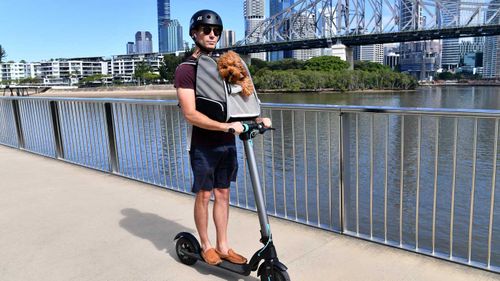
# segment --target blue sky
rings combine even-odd
[[[6,61],[34,61],[47,60],[53,58],[64,58],[98,56],[108,56],[126,53],[126,43],[134,40],[135,31],[150,31],[153,36],[153,51],[158,51],[157,18],[157,0],[0,0],[0,43],[7,53]],[[171,0],[171,17],[179,20],[184,29],[184,40],[191,39],[187,37],[189,21],[192,14],[198,10],[207,8],[217,11],[222,17],[225,27],[236,31],[237,40],[242,39],[244,31],[243,8],[243,0]]]

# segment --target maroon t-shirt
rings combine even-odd
[[[203,129],[193,125],[191,145],[196,146],[196,145],[211,146],[215,145],[234,144],[235,142],[235,138],[233,134],[219,131],[215,131]],[[177,88],[192,89],[196,92],[196,66],[189,64],[182,64],[177,67],[175,74],[174,83],[174,87]],[[197,62],[196,58],[191,57],[186,60],[189,62]]]

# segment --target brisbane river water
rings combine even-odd
[[[440,108],[477,109],[493,109],[500,110],[500,85],[497,87],[476,87],[458,86],[436,87],[421,87],[414,91],[407,91],[367,92],[353,93],[349,92],[343,93],[313,93],[299,94],[295,93],[273,94],[261,94],[259,97],[262,102],[279,103],[310,104],[358,105],[369,106],[417,107]]]
[[[477,119],[477,139],[474,138],[475,123],[473,118],[455,118],[423,116],[419,122],[418,116],[407,116],[402,120],[400,116],[379,114],[373,117],[374,153],[370,152],[370,115],[365,117],[360,113],[358,123],[351,121],[352,127],[359,126],[359,140],[356,140],[356,133],[351,133],[349,140],[350,153],[344,161],[351,171],[345,191],[346,204],[345,211],[347,230],[367,236],[409,245],[424,251],[441,253],[446,256],[453,252],[454,258],[466,259],[470,256],[471,260],[485,264],[488,256],[488,249],[492,180],[496,176],[496,186],[500,187],[500,173],[492,169],[500,157],[499,150],[494,151],[495,143],[500,143],[495,137],[495,119]],[[415,108],[435,108],[500,110],[500,87],[480,87],[448,86],[444,87],[421,87],[414,91],[343,93],[305,93],[263,94],[259,96],[262,102],[273,103],[352,105]],[[493,212],[494,216],[491,234],[491,265],[500,266],[500,188],[496,188]],[[321,180],[329,173],[322,157],[317,165],[312,161],[297,167],[297,171],[317,166]],[[401,126],[404,122],[404,157],[401,157]],[[303,118],[306,127],[314,127],[315,118]],[[297,140],[295,150],[302,151],[305,146],[314,146],[310,143],[304,144]],[[315,174],[302,173],[311,183],[316,181]],[[312,160],[318,158],[313,151],[305,149]],[[320,204],[327,192],[320,187]],[[317,199],[312,188],[309,194],[313,201]],[[387,153],[383,150],[387,139],[389,143]],[[456,147],[456,158],[453,162],[453,147]],[[326,126],[324,121],[319,124],[320,130]],[[309,207],[315,217],[314,204]],[[404,224],[400,230],[400,216]],[[290,116],[284,116],[283,120],[290,120]],[[389,185],[384,192],[385,181]],[[404,174],[404,184],[400,179]],[[475,200],[471,206],[471,196]],[[356,160],[360,165],[357,171]],[[356,148],[360,153],[356,157]],[[403,170],[400,161],[404,161]],[[289,138],[286,131],[284,138]],[[295,155],[300,159],[303,155]],[[369,167],[373,160],[373,168]],[[272,115],[273,119],[279,116]]]

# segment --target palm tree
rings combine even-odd
[[[4,48],[2,48],[1,44],[0,47],[0,64],[5,56],[6,58],[6,53]]]

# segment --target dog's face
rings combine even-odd
[[[221,77],[231,83],[235,83],[243,78],[244,78],[244,76],[240,69],[234,66],[228,65],[223,65],[219,70]]]
[[[246,70],[241,62],[240,56],[231,50],[220,57],[218,61],[218,67],[221,77],[226,80],[232,83],[236,83],[236,82],[241,80],[248,76]]]
[[[242,86],[242,94],[245,96],[249,96],[253,93],[254,89],[253,84],[238,54],[232,51],[229,51],[221,56],[218,61],[218,69],[221,76],[224,80],[230,83],[234,84],[238,84]]]

